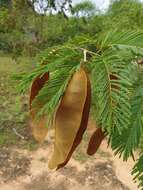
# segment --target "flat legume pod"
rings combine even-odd
[[[81,141],[82,139],[83,134],[87,127],[88,119],[89,115],[91,94],[90,83],[86,73],[85,72],[83,68],[80,68],[73,76],[70,82],[62,99],[56,114],[55,119],[55,138],[54,151],[52,156],[49,162],[49,168],[52,169],[56,168],[58,169],[66,165],[70,158],[73,152]]]
[[[46,74],[42,74],[44,75],[40,77],[41,76],[36,77],[33,82],[31,88],[29,103],[30,111],[31,120],[30,124],[32,131],[32,133],[35,139],[40,143],[42,143],[44,140],[46,136],[48,131],[46,125],[47,120],[46,116],[44,116],[37,120],[35,120],[35,117],[41,106],[40,103],[36,106],[32,107],[32,103],[34,99],[38,94],[39,92],[42,88],[46,82],[49,78],[49,73],[44,73]]]
[[[103,132],[101,128],[98,128],[92,135],[89,142],[87,150],[87,154],[90,155],[91,155],[95,154],[102,142],[106,135],[105,136],[105,132]]]

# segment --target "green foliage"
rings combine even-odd
[[[132,173],[132,175],[135,175],[134,180],[138,179],[139,181],[139,187],[143,187],[143,155],[141,155],[134,167]]]
[[[142,103],[143,99],[143,77],[140,75],[143,73],[141,73],[136,80],[135,80],[131,91],[132,91],[130,95],[131,96],[130,100],[131,108],[131,114],[129,118],[129,122],[130,121],[123,133],[119,134],[117,131],[113,134],[112,139],[112,148],[113,150],[116,149],[116,153],[119,153],[120,155],[124,154],[123,155],[124,160],[127,160],[129,156],[131,156],[133,151],[137,149],[139,146],[140,141],[142,136],[143,124],[143,107]],[[136,79],[135,75],[134,76]]]
[[[28,139],[27,127],[28,108],[27,103],[27,98],[24,94],[24,96],[19,96],[19,94],[16,88],[17,82],[17,81],[12,80],[11,77],[13,73],[17,73],[23,71],[28,72],[31,68],[32,70],[32,61],[28,58],[24,57],[19,59],[21,64],[17,65],[13,63],[13,61],[10,56],[6,55],[4,56],[3,54],[3,58],[1,55],[0,60],[0,147],[16,145],[21,144],[22,146],[26,146],[31,140],[29,138],[29,142],[25,139],[24,141],[19,142],[19,137],[14,133],[13,128],[20,134]]]
[[[115,1],[113,0],[113,1],[110,5],[108,12],[108,15],[111,20],[112,18],[112,25],[118,27],[122,30],[124,30],[126,28],[134,29],[138,28],[142,28],[143,11],[143,4],[138,0],[121,0]],[[111,24],[111,21],[110,22]]]
[[[11,0],[0,0],[0,7],[9,7],[7,8],[11,7],[12,0],[11,2]]]
[[[59,9],[56,5],[56,1],[47,1],[46,7],[45,7],[44,12],[49,11],[47,15],[43,14],[38,14],[33,7],[33,3],[38,1],[20,0],[14,0],[12,4],[7,1],[6,4],[12,6],[12,10],[7,6],[2,6],[0,12],[0,50],[10,53],[14,54],[14,57],[20,54],[31,56],[35,56],[40,51],[49,47],[64,43],[77,35],[85,34],[89,34],[94,35],[104,32],[113,28],[118,28],[118,31],[123,31],[127,29],[142,29],[142,22],[143,16],[142,12],[143,6],[139,1],[131,0],[121,1],[113,1],[110,6],[108,11],[103,13],[97,10],[94,4],[89,1],[86,1],[73,6],[73,13],[75,14],[67,19],[65,18],[62,12],[65,12],[65,8],[68,4],[70,10],[71,0],[64,1],[66,0],[61,1]],[[57,10],[57,14],[53,13],[54,8]],[[41,2],[41,7],[44,6]],[[74,15],[79,15],[79,17],[75,16]],[[62,4],[64,8],[62,10]]]
[[[84,16],[86,17],[87,16],[91,16],[95,10],[95,6],[92,2],[87,0],[88,1],[84,1],[75,5],[76,6],[72,7],[72,14],[78,17],[79,17],[82,16],[80,17]]]
[[[33,103],[33,106],[42,102],[43,107],[39,111],[37,115],[39,117],[43,114],[48,114],[50,122],[52,118],[71,78],[74,72],[79,68],[81,64],[87,69],[91,76],[92,86],[92,106],[95,112],[94,116],[98,124],[107,131],[110,138],[110,141],[113,151],[123,157],[126,161],[139,146],[143,131],[143,86],[142,67],[137,65],[138,60],[142,57],[143,31],[135,31],[119,32],[116,30],[100,36],[98,37],[83,36],[77,37],[62,46],[58,46],[43,52],[39,57],[41,57],[40,62],[36,69],[22,77],[20,86],[22,91],[26,89],[33,80],[36,77],[46,72],[50,72],[50,78],[36,97]],[[83,58],[83,50],[87,49],[87,63],[84,65]]]
[[[128,123],[130,113],[129,94],[129,90],[131,85],[131,81],[128,77],[130,76],[130,65],[124,61],[122,59],[118,54],[113,55],[113,52],[109,51],[107,54],[103,54],[103,56],[98,57],[93,60],[94,67],[92,72],[94,96],[95,97],[94,104],[96,105],[97,113],[97,121],[105,128],[109,131],[114,130],[115,125],[120,133],[126,126]],[[122,114],[126,111],[126,116]]]
[[[133,51],[137,49],[137,48],[141,48],[143,47],[142,40],[141,42],[140,38],[143,34],[142,30],[130,30],[125,32],[115,29],[117,30],[111,31],[109,31],[109,32],[99,36],[99,40],[98,47],[102,50],[110,47],[114,47],[124,49],[128,49]]]

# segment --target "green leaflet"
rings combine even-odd
[[[116,151],[114,152],[117,154],[123,155],[123,159],[126,160],[131,156],[132,152],[132,151],[136,150],[139,146],[140,141],[143,131],[143,123],[142,119],[143,113],[143,81],[142,72],[140,76],[139,74],[137,81],[134,83],[130,100],[131,110],[131,115],[129,119],[129,123],[126,128],[120,135],[117,130],[112,135],[112,149]]]
[[[92,76],[94,104],[95,104],[97,108],[96,117],[97,121],[98,119],[98,123],[102,124],[102,127],[106,129],[110,134],[112,130],[114,130],[115,125],[117,127],[119,132],[120,132],[126,128],[129,119],[130,113],[129,93],[132,82],[129,77],[130,73],[130,65],[128,62],[124,62],[118,55],[111,55],[110,57],[110,52],[109,50],[109,54],[106,54],[94,59],[92,64],[94,64],[94,68],[92,72]],[[126,116],[122,114],[126,109]],[[116,80],[114,79],[116,76]]]

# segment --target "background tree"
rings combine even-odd
[[[72,7],[72,14],[76,16],[77,17],[88,17],[93,15],[91,14],[94,14],[96,10],[95,7],[95,5],[90,1],[84,1],[80,3],[79,3]]]
[[[140,1],[136,0],[121,0],[117,1],[111,1],[111,3],[108,10],[107,14],[109,17],[109,19],[112,19],[112,23],[111,20],[109,22],[113,24],[113,25],[122,29],[129,28],[134,29],[138,28],[142,28],[143,11],[143,5]],[[107,23],[108,25],[108,22]]]

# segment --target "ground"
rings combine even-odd
[[[67,166],[57,171],[50,171],[48,168],[48,160],[52,152],[53,146],[52,147],[53,136],[51,131],[46,141],[43,145],[38,145],[32,138],[29,127],[28,108],[28,100],[27,95],[20,96],[16,87],[18,82],[11,79],[12,75],[21,71],[30,71],[34,65],[34,61],[22,57],[20,63],[15,65],[9,56],[0,58],[0,131],[0,190],[80,190],[78,189],[87,190],[137,190],[137,185],[133,183],[131,174],[130,173],[133,166],[133,161],[129,160],[127,163],[123,163],[120,159],[114,156],[110,148],[107,148],[107,140],[105,139],[97,153],[91,157],[86,154],[86,150],[89,138],[95,127],[95,122],[91,117],[88,126],[88,130],[84,136],[82,143],[75,152]]]

